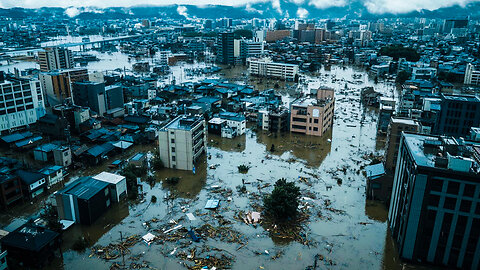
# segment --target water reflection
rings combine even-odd
[[[117,204],[115,204],[101,217],[93,224],[88,226],[84,225],[76,224],[66,231],[63,236],[62,250],[71,249],[73,245],[78,238],[83,236],[88,242],[90,247],[97,243],[99,239],[111,229],[117,225],[129,215],[129,211],[128,202],[124,201]]]
[[[271,154],[281,156],[286,152],[291,152],[296,158],[304,160],[307,162],[307,166],[314,167],[319,167],[331,150],[332,131],[330,130],[321,137],[313,136],[307,136],[303,134],[287,133],[269,133],[261,131],[257,132],[257,142],[266,146],[266,149],[270,150],[273,143],[274,146],[274,150]]]
[[[155,175],[157,181],[162,181],[162,187],[168,189],[180,197],[185,198],[195,198],[200,192],[206,183],[207,175],[207,162],[204,154],[195,164],[195,174],[191,171],[178,170],[170,169],[163,169],[156,172]],[[169,184],[165,183],[164,179],[169,177],[179,177],[180,179],[178,183],[174,185]]]
[[[214,147],[220,149],[220,150],[230,152],[230,151],[237,152],[242,152],[245,150],[246,146],[246,134],[242,135],[243,136],[238,136],[232,139],[224,138],[218,135],[214,134],[208,134],[208,146]]]

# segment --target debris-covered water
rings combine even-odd
[[[372,156],[382,155],[383,139],[376,136],[376,111],[361,106],[359,94],[362,87],[371,86],[388,96],[396,96],[394,84],[387,82],[373,83],[365,72],[352,68],[332,67],[331,71],[323,70],[315,76],[304,76],[302,85],[256,79],[250,80],[245,76],[245,68],[236,68],[222,71],[222,77],[253,85],[258,89],[273,88],[276,82],[287,104],[298,91],[306,92],[322,85],[335,87],[336,104],[333,130],[320,138],[295,134],[270,134],[250,128],[245,135],[234,139],[227,139],[212,135],[208,136],[208,154],[196,166],[196,172],[163,169],[155,173],[157,181],[154,185],[142,182],[145,199],[138,203],[123,203],[116,205],[92,226],[76,225],[63,234],[63,257],[56,260],[49,268],[56,269],[101,269],[118,267],[124,263],[131,268],[149,267],[157,269],[199,269],[204,265],[221,269],[228,266],[234,269],[303,269],[313,265],[316,257],[319,269],[400,269],[404,266],[398,259],[392,242],[387,233],[386,210],[381,204],[365,200],[365,179],[361,169],[370,163]],[[260,210],[262,196],[273,190],[273,183],[281,177],[294,182],[301,188],[302,196],[303,227],[290,238],[280,237],[270,226],[246,224],[243,218],[246,213]],[[129,65],[127,57],[120,53],[112,55],[98,53],[99,62],[92,62],[87,67],[96,70],[119,68]],[[84,237],[89,246],[83,251],[71,250],[79,238]],[[217,199],[221,202],[216,210],[203,209],[209,199]],[[188,81],[180,66],[173,68],[177,81]],[[179,183],[173,186],[162,182],[167,177],[180,177]],[[157,238],[147,245],[140,237],[152,233]],[[193,242],[187,231],[191,229],[202,239],[198,242]],[[242,164],[251,167],[246,174],[239,173],[237,166]],[[156,150],[153,145],[140,149],[152,152]],[[159,199],[155,204],[150,201],[153,195]],[[276,146],[273,154],[269,151],[272,144]],[[247,190],[240,190],[243,182]],[[192,78],[198,80],[204,77]]]

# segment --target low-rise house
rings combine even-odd
[[[54,159],[54,155],[53,150],[59,147],[55,144],[49,143],[41,145],[40,145],[33,149],[34,158],[35,160],[40,161],[46,162],[50,161]]]
[[[72,163],[72,153],[70,148],[65,146],[60,146],[53,150],[54,160],[55,165],[66,167],[70,166]]]
[[[147,159],[147,155],[143,153],[138,153],[131,157],[129,163],[132,164],[137,167],[143,167],[141,166],[145,165]]]
[[[8,252],[7,258],[9,267],[13,268],[17,267],[26,268],[41,268],[45,266],[54,259],[55,256],[60,253],[60,249],[61,237],[59,233],[50,230],[33,224],[25,224],[0,239],[2,250]]]
[[[22,170],[17,170],[16,173],[22,182],[23,193],[26,198],[32,199],[40,195],[45,191],[47,186],[47,182],[46,177],[42,174],[37,172],[33,172]]]
[[[218,118],[226,120],[226,125],[230,128],[232,129],[235,134],[235,136],[240,136],[244,134],[245,134],[246,128],[246,119],[244,115],[239,113],[227,112],[222,112],[218,114]]]
[[[110,184],[109,185],[109,187],[112,201],[115,202],[119,202],[123,197],[124,199],[127,195],[127,190],[126,177],[120,175],[107,172],[102,172],[91,178]]]
[[[112,203],[109,187],[110,183],[97,180],[91,177],[82,177],[67,186],[61,190],[55,193],[57,208],[59,219],[73,221],[73,222],[85,225],[89,225],[96,221],[99,217],[105,213]]]
[[[53,166],[49,166],[42,169],[38,172],[45,176],[48,184],[47,185],[49,188],[54,185],[63,181],[64,179],[64,171],[62,166],[55,165]]]
[[[17,175],[13,174],[7,174],[3,175],[0,175],[0,204],[3,209],[7,208],[11,205],[15,203],[23,200],[22,184],[21,180]]]
[[[391,191],[393,184],[393,178],[386,175],[385,169],[383,163],[377,163],[379,164],[370,165],[365,168],[367,180],[367,184],[366,188],[367,198],[377,200],[383,201],[388,203],[390,198]]]

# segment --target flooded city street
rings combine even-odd
[[[195,264],[187,257],[194,251],[196,257],[224,257],[233,269],[304,269],[317,263],[321,269],[395,269],[410,268],[400,262],[387,231],[387,209],[380,203],[367,201],[365,195],[366,180],[362,169],[375,157],[383,155],[384,138],[377,138],[376,125],[377,112],[373,109],[363,107],[360,102],[360,89],[370,85],[388,97],[397,97],[395,85],[389,82],[374,83],[365,71],[350,67],[334,66],[328,71],[322,68],[318,74],[302,75],[302,84],[289,83],[247,78],[244,66],[222,70],[222,75],[213,75],[207,78],[223,78],[252,85],[260,91],[271,88],[276,84],[286,106],[301,92],[306,93],[321,86],[334,87],[336,100],[333,129],[321,137],[285,133],[271,134],[257,129],[255,123],[251,123],[245,135],[232,139],[222,138],[216,135],[208,135],[208,154],[197,163],[195,172],[164,169],[155,172],[155,183],[142,182],[143,198],[140,202],[126,202],[116,205],[91,226],[76,225],[64,233],[62,246],[63,258],[56,260],[49,269],[104,269],[117,265],[146,265],[154,269],[185,269]],[[308,219],[301,225],[300,238],[281,238],[261,225],[247,225],[239,216],[250,211],[261,211],[263,196],[271,191],[276,180],[282,178],[293,182],[302,189],[301,207]],[[132,64],[126,55],[119,53],[107,54],[95,53],[101,61],[90,63],[87,68],[94,70],[130,69]],[[140,237],[149,233],[156,234],[159,238],[149,245],[142,241],[135,241],[124,258],[118,254],[111,254],[105,259],[103,248],[112,243],[117,243],[133,235]],[[187,78],[182,70],[186,67],[198,67],[206,64],[183,64],[172,68],[177,83],[202,80],[207,76]],[[74,173],[89,175],[108,169],[106,165],[118,157],[113,157],[101,166]],[[194,243],[186,233],[179,233],[193,228],[203,240]],[[203,209],[209,199],[217,199],[221,202],[216,210]],[[219,232],[209,236],[199,233],[207,224]],[[154,153],[157,145],[148,145],[134,150]],[[82,251],[74,250],[79,239],[83,239],[87,247]],[[167,184],[164,179],[179,176],[178,184]],[[246,174],[238,173],[238,165],[245,165],[250,168]],[[170,228],[177,228],[179,232],[163,233]],[[5,226],[13,220],[2,217]],[[196,220],[188,218],[186,213],[192,213]],[[32,213],[31,209],[23,212],[26,217]],[[361,75],[361,79],[353,79],[354,74]],[[151,203],[152,195],[159,199]],[[13,66],[2,66],[5,70]]]

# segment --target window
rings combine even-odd
[[[318,123],[319,122],[318,119],[314,119],[314,123]]]
[[[175,139],[172,138],[171,141],[171,143],[175,143]]]
[[[454,210],[455,208],[456,203],[456,199],[455,198],[447,197],[446,196],[444,203],[444,208],[447,209]]]
[[[109,191],[109,189],[108,188],[104,190],[106,191],[104,192],[106,197],[107,195],[108,197]]]
[[[462,200],[461,203],[460,207],[460,211],[469,213],[471,208],[472,202],[473,201],[466,200]]]
[[[175,147],[172,147],[171,150],[172,153],[176,152],[175,151]]]
[[[106,202],[106,206],[109,207],[111,203],[109,198]]]
[[[172,156],[172,161],[176,161],[176,157],[174,156]]]

